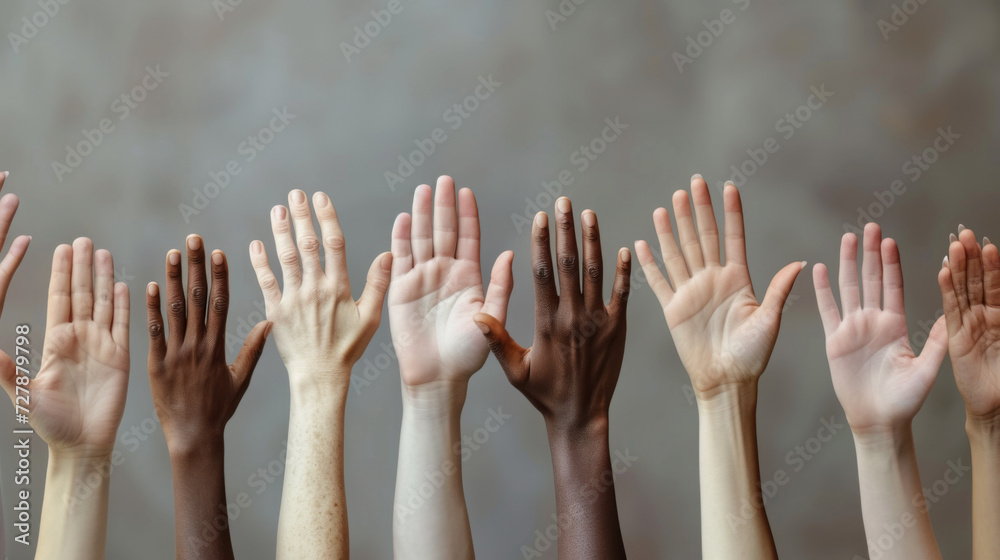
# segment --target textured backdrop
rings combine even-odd
[[[231,338],[260,317],[261,296],[246,254],[251,239],[271,243],[268,213],[293,188],[330,193],[344,223],[356,296],[372,257],[388,248],[392,218],[409,207],[413,187],[447,172],[477,193],[482,211],[484,271],[502,250],[515,249],[515,283],[509,327],[518,340],[529,341],[532,323],[528,233],[520,224],[537,207],[551,211],[550,189],[572,197],[577,210],[593,207],[601,220],[606,254],[639,238],[654,239],[651,212],[698,171],[714,186],[733,176],[743,183],[751,272],[760,296],[775,271],[795,259],[835,264],[841,233],[871,215],[901,244],[912,335],[918,345],[941,305],[935,279],[950,233],[960,223],[997,238],[997,155],[1000,150],[1000,8],[990,0],[844,2],[577,0],[446,2],[424,0],[319,1],[315,0],[6,0],[0,4],[0,168],[12,171],[5,190],[22,198],[12,232],[34,235],[29,252],[11,287],[0,329],[1,348],[12,351],[15,323],[35,326],[34,349],[40,351],[48,270],[54,246],[85,235],[113,253],[119,276],[133,291],[132,376],[118,447],[126,461],[113,473],[108,550],[110,559],[169,559],[173,545],[171,467],[149,395],[142,292],[147,281],[163,279],[163,256],[193,231],[229,254],[232,276]],[[768,500],[768,512],[782,558],[847,559],[865,552],[853,443],[846,426],[829,442],[810,441],[825,422],[845,423],[830,380],[809,273],[798,279],[773,358],[760,386],[759,431],[762,477],[785,471],[791,479]],[[640,275],[630,302],[628,351],[612,411],[611,449],[634,458],[616,481],[626,547],[633,558],[696,558],[700,555],[696,410],[662,315]],[[465,488],[477,550],[484,560],[519,558],[553,522],[554,502],[550,462],[541,416],[508,383],[493,358],[471,383],[462,432],[471,437],[493,411],[511,415],[465,462]],[[360,364],[347,410],[346,473],[353,557],[390,559],[392,504],[401,408],[397,369],[385,321]],[[226,434],[228,496],[247,492],[253,500],[231,523],[238,558],[273,558],[288,407],[287,377],[271,343]],[[941,480],[949,461],[969,462],[963,408],[947,363],[914,426],[924,485]],[[944,556],[970,556],[970,477],[964,476],[932,504],[931,515]],[[12,407],[2,406],[0,466],[8,521],[13,490]],[[32,479],[35,532],[43,485],[45,446],[36,438]],[[8,543],[10,558],[31,558],[30,548]]]

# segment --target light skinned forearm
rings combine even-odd
[[[349,555],[349,536],[344,477],[344,422],[348,387],[345,383],[341,388],[328,385],[292,386],[284,483],[278,527],[277,544],[277,560],[290,560],[304,558],[348,559]],[[350,379],[349,372],[343,378]]]
[[[966,428],[970,441],[973,484],[972,512],[973,560],[988,560],[1000,557],[1000,513],[1000,418],[981,420],[968,418]]]
[[[757,383],[748,383],[744,385],[726,387],[705,395],[698,395],[699,427],[699,465],[700,475],[703,558],[707,560],[736,558],[755,559],[777,559],[777,552],[762,499],[756,429]]]
[[[231,542],[224,479],[224,444],[221,434],[204,440],[193,446],[170,450],[170,458],[173,476],[175,512],[175,536],[176,556],[177,560],[232,560],[234,556]]]
[[[877,548],[882,560],[940,560],[941,556],[932,528],[921,484],[911,427],[907,425],[888,432],[854,434],[858,463],[863,520],[869,549]]]
[[[48,464],[36,556],[36,560],[78,560],[103,559],[105,554],[108,514],[108,498],[110,483],[111,455],[92,458],[80,458],[64,456],[57,452],[50,452]]]
[[[462,480],[460,417],[465,400],[467,383],[433,382],[417,388],[403,387],[403,413],[396,484],[393,525],[394,557],[398,560],[434,558],[438,560],[470,560],[475,557]]]
[[[598,558],[610,560],[626,558],[617,509],[613,470],[610,456],[608,423],[605,417],[580,428],[569,429],[547,422],[548,439],[552,458],[556,496],[557,524],[559,529],[558,558],[569,560]]]

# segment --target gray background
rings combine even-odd
[[[654,239],[651,212],[698,171],[714,186],[772,136],[780,147],[743,187],[752,274],[760,296],[777,269],[797,259],[836,265],[840,234],[897,178],[908,190],[876,211],[886,232],[900,241],[908,288],[908,314],[914,336],[941,306],[935,280],[948,235],[960,222],[994,237],[996,155],[1000,146],[1000,8],[988,0],[928,1],[885,40],[877,22],[892,16],[892,2],[837,2],[588,0],[552,29],[545,11],[558,9],[557,0],[456,3],[409,0],[363,51],[347,61],[340,48],[387,3],[245,0],[220,20],[210,0],[146,2],[71,0],[24,45],[0,44],[0,168],[12,171],[6,190],[22,197],[12,232],[35,236],[7,299],[0,345],[11,352],[15,323],[35,325],[34,350],[40,351],[48,268],[54,246],[84,235],[111,251],[133,297],[132,376],[122,430],[152,428],[134,451],[119,441],[126,460],[112,478],[108,558],[169,558],[172,550],[172,494],[168,456],[149,396],[142,292],[147,281],[162,280],[163,255],[193,231],[229,254],[232,272],[231,334],[252,317],[261,296],[246,255],[251,239],[270,241],[268,211],[293,188],[325,191],[333,197],[347,234],[356,295],[373,256],[388,248],[392,219],[409,207],[412,188],[445,172],[476,191],[482,211],[484,270],[503,249],[515,249],[515,283],[509,328],[521,342],[529,341],[532,323],[528,238],[511,219],[536,199],[552,210],[541,184],[570,169],[575,181],[564,190],[579,210],[594,207],[601,221],[606,254],[639,238]],[[785,457],[816,434],[824,417],[844,422],[830,380],[809,274],[798,281],[771,364],[761,383],[758,432],[763,477],[784,469],[792,478],[767,505],[783,558],[848,559],[865,551],[852,438],[846,427],[796,473]],[[616,480],[626,547],[633,558],[697,558],[700,552],[696,412],[684,389],[687,382],[655,299],[639,276],[630,306],[628,351],[612,411],[611,447],[640,458]],[[541,416],[512,388],[493,359],[472,380],[463,420],[464,435],[482,426],[491,408],[513,415],[465,464],[465,486],[477,551],[482,559],[517,558],[551,522],[554,504],[550,463]],[[391,558],[392,501],[401,410],[396,363],[378,355],[391,338],[385,321],[364,358],[382,366],[381,374],[349,397],[346,460],[352,551],[356,558]],[[227,493],[249,492],[254,502],[232,524],[238,558],[272,558],[281,490],[279,477],[258,495],[247,479],[278,456],[285,437],[288,395],[286,374],[271,343],[227,432]],[[941,479],[949,460],[969,461],[962,404],[947,363],[914,426],[924,484]],[[240,142],[267,124],[272,109],[286,107],[297,118],[188,224],[178,210],[238,153]],[[394,193],[382,175],[444,122],[444,112],[490,74],[501,84]],[[945,558],[970,557],[970,478],[966,475],[933,505],[931,515]],[[104,118],[112,118],[116,129],[61,182],[51,166]],[[736,19],[681,73],[672,57],[728,7]],[[616,115],[629,128],[582,173],[569,159]],[[914,182],[902,165],[932,145],[938,127],[950,127],[961,138]],[[110,104],[140,84],[148,64],[170,74],[122,121]],[[787,139],[775,127],[822,84],[835,94]],[[0,31],[15,34],[39,8],[35,0],[7,0],[0,5]],[[12,410],[2,413],[2,482],[9,519],[13,487]],[[44,444],[36,438],[32,484],[36,530],[43,486]],[[30,558],[27,548],[8,543],[11,558]]]

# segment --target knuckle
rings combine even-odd
[[[324,237],[324,241],[326,248],[332,251],[339,252],[344,251],[346,247],[346,242],[344,237],[335,235]]]
[[[279,260],[283,265],[288,266],[292,266],[297,264],[298,260],[298,256],[296,250],[292,248],[288,248],[279,253]]]
[[[219,295],[214,298],[212,302],[212,306],[213,310],[220,313],[224,313],[228,310],[229,302],[229,298],[223,295]]]
[[[558,258],[559,265],[562,270],[577,270],[578,264],[578,260],[576,255],[563,255]]]
[[[602,274],[602,268],[599,264],[595,262],[587,263],[586,269],[587,273],[590,278],[595,280],[600,278]]]
[[[205,287],[200,285],[198,286],[193,286],[191,289],[190,297],[192,301],[195,305],[202,305],[206,302],[207,291]]]
[[[536,281],[543,282],[548,282],[552,277],[552,272],[551,268],[548,264],[544,263],[536,263],[533,267],[533,275]]]
[[[171,301],[168,306],[171,314],[177,316],[183,315],[185,311],[185,307],[184,302],[179,300]]]
[[[317,253],[319,248],[319,241],[317,237],[309,235],[301,237],[298,241],[298,247],[301,252],[310,254]]]
[[[150,338],[155,339],[160,337],[163,333],[163,327],[161,323],[157,321],[151,321],[148,325],[148,329]]]

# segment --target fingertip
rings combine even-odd
[[[159,295],[159,288],[157,282],[151,282],[147,284],[147,289],[146,291],[148,296],[154,298]]]
[[[628,248],[624,247],[619,249],[618,258],[625,264],[630,263],[631,259],[631,254]]]
[[[215,250],[212,254],[212,264],[217,267],[223,265],[225,258],[223,251],[219,250]]]
[[[548,224],[548,218],[546,212],[538,212],[534,219],[534,224],[537,228],[541,230],[547,228]]]
[[[186,239],[186,244],[187,248],[191,251],[195,251],[199,250],[202,246],[202,241],[201,237],[197,234],[189,234]]]

